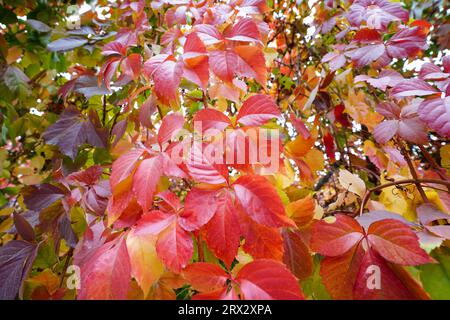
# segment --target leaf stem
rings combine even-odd
[[[199,262],[204,262],[204,254],[202,244],[201,236],[199,234],[196,238],[197,242],[197,246],[198,258]]]

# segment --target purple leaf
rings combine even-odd
[[[20,294],[20,290],[23,282],[27,276],[30,270],[37,253],[38,245],[20,240],[12,240],[2,247],[0,247],[0,300],[10,300],[15,299],[18,293]]]
[[[369,227],[372,223],[386,219],[394,219],[404,223],[410,226],[414,225],[400,215],[396,213],[391,212],[382,210],[374,210],[376,211],[371,211],[364,214],[360,216],[356,217],[356,219],[363,228],[367,231]]]
[[[79,93],[83,94],[86,98],[86,99],[90,99],[92,96],[109,94],[111,93],[109,89],[107,89],[103,81],[102,86],[98,86],[98,80],[96,76],[82,75],[84,76],[81,76],[75,81],[74,90]]]
[[[27,211],[21,214],[21,216],[27,220],[27,221],[31,226],[33,228],[37,225],[39,224],[39,212],[33,211]],[[7,232],[7,233],[12,234],[14,234],[18,232],[15,225],[13,225]]]
[[[401,109],[397,104],[390,102],[382,102],[384,103],[380,103],[376,108],[376,111],[384,116],[389,119],[399,119],[400,117]]]
[[[390,102],[386,103],[381,103],[376,110],[390,120],[385,121],[379,124],[374,130],[374,136],[377,142],[381,144],[385,144],[388,141],[395,135],[397,135],[410,142],[418,144],[425,144],[427,141],[427,132],[426,127],[422,121],[418,117],[417,113],[418,103],[420,103],[416,101],[400,109],[398,105]]]
[[[40,185],[28,186],[23,189],[24,198],[24,202],[28,209],[34,211],[38,212],[65,196],[65,194],[63,190],[53,185],[49,184],[42,184]]]
[[[373,44],[349,51],[345,54],[351,58],[355,65],[355,67],[359,68],[368,65],[382,56],[385,52],[385,48],[384,44]]]
[[[364,81],[368,83],[374,87],[384,91],[389,87],[393,87],[399,83],[400,82],[404,80],[404,79],[401,75],[401,74],[396,71],[392,70],[384,70],[379,74],[378,78],[372,78],[366,75],[360,75],[355,77],[354,81],[357,82]]]
[[[370,28],[385,29],[391,21],[400,21],[407,22],[409,18],[409,12],[402,8],[402,4],[383,0],[356,0],[350,7],[347,16],[350,23],[355,26],[360,26],[362,22],[365,22]]]
[[[387,41],[386,45],[386,49],[389,55],[393,58],[403,58],[416,56],[420,51],[427,48],[426,40],[426,36],[423,32],[421,28],[417,27],[412,28],[405,28],[401,29],[393,36]]]
[[[450,96],[443,98],[437,98],[429,100],[424,100],[420,105],[418,109],[419,118],[424,122],[432,129],[442,136],[448,138],[450,137]]]
[[[426,82],[422,80],[418,79],[409,79],[399,83],[393,88],[392,92],[393,96],[397,98],[401,98],[411,96],[424,96],[434,94],[438,92],[435,88]]]
[[[432,223],[434,221],[443,219],[444,220],[450,220],[450,215],[448,215],[437,209],[434,205],[430,204],[423,204],[417,208],[417,212],[419,220],[423,225],[428,225]]]
[[[373,134],[376,141],[381,144],[385,144],[386,143],[398,132],[399,128],[399,121],[397,120],[388,120],[382,122],[375,127]]]
[[[73,161],[77,155],[78,147],[85,143],[91,144],[92,146],[104,148],[106,147],[106,135],[104,131],[93,124],[91,119],[85,119],[77,109],[70,107],[63,112],[59,120],[58,120],[47,129],[43,136],[47,144],[58,145],[62,154],[69,156]]]
[[[71,248],[75,248],[76,245],[78,241],[77,237],[74,232],[71,225],[71,222],[67,214],[62,214],[58,221],[58,230],[61,236]]]
[[[29,241],[33,241],[35,238],[35,234],[33,228],[27,220],[21,215],[16,212],[13,214],[14,220],[14,224],[16,228],[17,232],[24,240]]]
[[[47,45],[47,49],[54,52],[71,50],[78,47],[82,46],[87,43],[88,43],[88,39],[72,36],[70,37],[58,39],[52,42]]]

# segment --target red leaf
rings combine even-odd
[[[432,258],[428,256],[424,250],[420,248],[417,235],[410,229],[411,228],[398,220],[390,219],[384,219],[386,220],[377,221],[370,225],[367,238],[371,246],[385,259],[396,264],[403,265],[418,265],[433,262]]]
[[[144,71],[146,75],[152,77],[154,83],[156,95],[161,102],[166,105],[177,104],[179,98],[177,93],[181,77],[183,72],[182,67],[173,57],[161,54],[153,57],[144,63]]]
[[[284,249],[283,262],[298,279],[303,280],[307,278],[312,274],[313,268],[313,262],[312,258],[311,253],[308,247],[304,242],[300,233],[300,231],[296,230],[293,231],[283,230],[282,233]]]
[[[402,75],[396,71],[392,70],[382,70],[377,78],[373,78],[369,76],[365,75],[357,75],[354,80],[356,84],[356,82],[365,81],[376,88],[385,91],[387,87],[393,87],[399,83],[404,80]]]
[[[152,210],[151,212],[145,213],[137,223],[136,226],[136,235],[144,234],[148,234],[157,235],[170,225],[176,217],[173,213],[169,213],[158,210]]]
[[[364,21],[371,28],[381,29],[384,30],[391,21],[402,21],[406,23],[409,18],[409,12],[402,8],[402,3],[395,3],[387,1],[356,1],[350,6],[347,17],[350,23],[354,26],[360,26]]]
[[[334,162],[335,160],[335,149],[334,138],[329,131],[326,131],[326,132],[323,137],[325,148],[326,153],[331,162]]]
[[[237,69],[238,61],[238,56],[235,52],[231,50],[221,51],[215,50],[217,51],[211,51],[209,56],[211,69],[214,74],[220,79],[228,83],[231,83],[235,75]]]
[[[384,121],[377,125],[374,130],[373,134],[376,141],[381,144],[385,144],[398,132],[399,128],[399,121],[397,120],[387,120],[389,121]]]
[[[256,223],[251,219],[244,216],[241,226],[245,238],[245,242],[242,248],[255,259],[260,259],[264,258],[282,261],[284,252],[283,241],[279,228],[272,228]]]
[[[218,207],[218,200],[221,190],[218,191],[214,190],[204,190],[193,187],[188,193],[185,199],[185,207],[183,212],[180,217],[180,223],[185,230],[192,231],[198,229],[204,225],[212,218],[216,211]]]
[[[342,104],[338,104],[340,105],[336,105],[334,111],[334,115],[336,119],[341,125],[345,127],[349,127],[351,126],[351,122],[348,119],[348,117],[346,113],[344,113],[345,109],[345,106]]]
[[[185,55],[187,53],[190,53],[189,54],[185,56],[185,59],[197,58],[198,55],[203,55],[207,53],[205,46],[199,37],[195,32],[194,32],[187,35],[185,43],[183,47]],[[187,64],[191,65],[190,63]]]
[[[253,78],[260,84],[265,88],[267,80],[267,72],[264,54],[262,50],[258,46],[244,45],[239,46],[235,46],[234,51],[239,55],[238,63],[236,71],[237,75],[249,78]]]
[[[217,28],[212,25],[206,24],[199,24],[194,27],[194,31],[197,32],[198,35],[204,44],[207,46],[211,45],[216,44],[223,41],[223,37],[217,29]]]
[[[259,41],[260,37],[257,25],[252,18],[244,18],[239,20],[236,24],[234,24],[230,32],[226,36],[226,40],[242,41],[251,42]]]
[[[221,132],[228,127],[232,125],[231,121],[226,115],[221,112],[217,110],[207,108],[209,109],[202,109],[195,113],[193,120],[194,126],[194,130],[197,122],[201,123],[202,133],[208,131],[206,130],[215,129]]]
[[[141,73],[142,67],[142,57],[139,53],[134,53],[129,55],[129,56],[122,60],[121,67],[123,74],[134,80],[138,79]]]
[[[158,142],[162,148],[163,144],[171,140],[183,127],[185,121],[183,115],[179,113],[172,113],[164,117],[158,132]]]
[[[393,103],[383,103],[378,106],[376,110],[387,118],[393,120],[384,121],[375,127],[374,132],[374,136],[378,143],[384,144],[395,135],[396,135],[410,142],[418,144],[427,144],[428,139],[426,126],[424,124],[419,118],[417,114],[418,103],[412,103],[400,109],[400,107]]]
[[[320,268],[320,274],[324,284],[333,299],[353,299],[353,290],[355,281],[360,269],[361,262],[364,256],[364,251],[359,243],[345,254],[334,257],[327,257],[322,260]]]
[[[139,120],[141,124],[145,127],[150,128],[153,126],[151,119],[151,117],[156,110],[157,109],[156,98],[153,94],[148,98],[147,98],[141,106],[139,112]]]
[[[209,79],[209,68],[208,57],[206,54],[206,49],[199,37],[196,33],[191,33],[186,37],[186,41],[184,45],[184,51],[183,58],[184,64],[183,73],[183,77],[191,81],[205,89],[208,83]]]
[[[139,235],[151,234],[158,235],[158,239],[156,245],[157,254],[163,262],[166,267],[172,271],[178,273],[185,267],[192,256],[193,252],[193,242],[191,236],[179,225],[177,216],[173,213],[167,213],[157,210],[143,215],[136,225],[136,234]]]
[[[139,149],[134,149],[128,152],[121,156],[114,162],[112,166],[112,170],[110,178],[110,182],[111,188],[114,193],[114,190],[120,183],[128,178],[133,173],[140,158],[143,154],[145,150],[141,148],[137,148]]]
[[[290,120],[292,124],[297,132],[299,134],[303,136],[303,138],[308,139],[312,136],[311,135],[308,129],[305,125],[303,121],[299,118],[296,117],[294,113],[290,113]]]
[[[245,300],[292,300],[305,299],[295,278],[282,263],[267,259],[259,259],[245,265],[239,272],[235,280],[240,284],[240,289]]]
[[[356,32],[356,33],[353,39],[355,41],[364,43],[365,42],[374,42],[379,41],[381,40],[381,36],[379,32],[375,29],[363,28]]]
[[[361,263],[361,266],[354,287],[354,298],[361,300],[411,300],[415,298],[408,289],[389,267],[387,263],[375,252],[369,249],[366,253]],[[379,281],[377,289],[377,276]]]
[[[192,288],[201,292],[212,292],[223,289],[226,284],[226,282],[229,278],[225,271],[215,264],[200,262],[191,264],[184,269],[183,274],[184,278],[188,281]]]
[[[115,55],[125,56],[126,54],[127,47],[118,41],[113,41],[103,46],[102,50],[102,54],[107,56],[110,55],[117,54]]]
[[[324,256],[333,257],[339,256],[347,252],[361,240],[364,236],[362,227],[357,223],[359,222],[348,216],[339,214],[335,216],[336,220],[332,224],[322,220],[318,221],[313,225],[311,242],[310,245],[312,250],[319,253]]]
[[[277,106],[274,102],[269,96],[262,94],[258,94],[252,96],[246,100],[240,109],[236,119],[236,121],[246,126],[259,126],[264,124],[271,119],[280,117],[281,114]]]
[[[97,299],[101,300],[105,299],[110,300],[121,300],[126,299],[131,277],[131,267],[125,241],[122,237],[107,243],[98,248],[90,257],[87,261],[80,266],[81,282],[80,290],[78,292],[78,299],[83,300],[93,300]]]
[[[99,72],[98,84],[100,87],[102,79],[107,89],[110,90],[111,81],[114,76],[121,61],[119,57],[111,57],[105,62]]]
[[[211,250],[218,258],[222,259],[227,266],[230,266],[237,254],[240,243],[241,229],[239,225],[239,222],[235,207],[230,193],[227,189],[217,200],[217,208],[214,215],[206,225],[203,230],[204,232],[204,238],[208,246]]]
[[[234,182],[233,187],[236,193],[236,197],[240,203],[244,212],[256,222],[271,227],[295,226],[294,222],[289,219],[286,215],[283,204],[275,188],[270,184],[266,178],[256,175],[246,175],[239,178]]]
[[[217,159],[214,154],[211,154],[210,150],[216,150],[213,144],[203,144],[194,142],[190,151],[190,155],[186,165],[190,176],[196,181],[211,184],[217,184],[215,185],[226,184],[228,181],[228,169],[226,165],[222,163],[218,163]]]
[[[67,181],[72,184],[76,185],[85,186],[90,186],[96,184],[99,180],[103,172],[103,168],[101,166],[97,165],[93,165],[85,170],[81,170],[73,173],[67,176]]]
[[[174,272],[179,273],[187,264],[191,258],[193,253],[193,242],[190,234],[181,228],[179,224],[175,220],[159,235],[156,247],[158,255],[164,263],[167,268]]]
[[[138,202],[141,206],[144,212],[148,211],[152,207],[153,201],[153,197],[156,190],[156,187],[163,173],[163,169],[160,157],[156,157],[148,158],[141,162],[133,177],[133,181],[132,188]]]

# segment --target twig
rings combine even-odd
[[[450,186],[450,181],[445,180],[427,179],[407,179],[403,180],[400,180],[391,182],[377,186],[373,188],[367,190],[362,200],[359,214],[362,215],[363,213],[364,208],[369,199],[371,194],[374,192],[381,190],[388,187],[400,185],[405,184],[414,184],[416,185],[422,183],[439,184],[444,185],[448,187]]]
[[[423,145],[418,145],[422,153],[425,157],[426,159],[435,170],[440,177],[441,179],[445,180],[449,180],[449,179],[446,175],[443,170],[436,162],[430,154]],[[450,193],[450,188],[448,190]]]
[[[398,141],[398,145],[400,146],[401,152],[403,155],[408,165],[410,172],[412,176],[415,180],[418,180],[418,176],[410,157],[408,152],[405,147],[402,141]],[[420,183],[416,183],[416,188],[417,186],[418,191],[422,198],[424,202],[429,202],[429,200],[424,191]]]
[[[70,260],[73,254],[74,250],[73,248],[70,248],[66,255],[66,259],[65,262],[62,272],[59,286],[60,288],[63,286],[65,275],[66,275]]]

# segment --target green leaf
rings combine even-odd
[[[440,264],[427,264],[420,267],[421,271],[420,277],[424,288],[430,295],[432,299],[441,300],[450,300],[450,250],[446,248],[440,248],[434,250],[430,255],[437,260]]]
[[[30,80],[23,72],[22,70],[14,66],[9,66],[5,72],[3,80],[9,90],[20,95],[22,97],[26,96],[29,91],[29,87],[28,83]]]
[[[301,283],[302,290],[307,297],[314,300],[331,300],[331,296],[330,296],[322,282],[322,279],[320,275],[320,257],[317,255],[315,255],[314,260],[314,271],[312,275]]]

